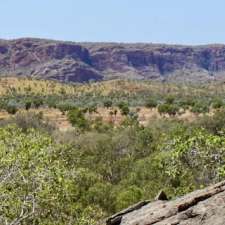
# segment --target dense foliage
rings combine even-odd
[[[183,95],[182,91],[171,91],[167,94],[159,92],[146,91],[133,93],[115,92],[105,96],[100,93],[68,94],[66,89],[60,88],[58,94],[42,96],[31,92],[31,88],[26,88],[27,93],[23,95],[14,92],[2,97],[0,101],[0,107],[12,114],[11,118],[0,123],[0,188],[1,192],[0,215],[0,224],[7,225],[50,224],[67,225],[104,225],[104,218],[141,200],[154,198],[161,189],[165,191],[170,198],[187,193],[191,191],[219,181],[225,178],[225,117],[224,102],[222,96],[218,95],[193,94],[197,98],[192,98],[188,95]],[[73,130],[60,131],[46,120],[41,113],[33,113],[30,109],[40,107],[56,107],[65,115],[73,126]],[[95,112],[98,106],[110,109],[111,116],[116,117],[118,109],[126,119],[117,126],[105,122],[100,118],[90,121],[85,115]],[[169,114],[171,117],[163,116],[151,119],[148,125],[142,126],[139,122],[136,113],[132,110],[133,105],[140,106],[144,105],[150,108],[157,108],[162,115]],[[177,119],[176,115],[182,112],[182,110],[190,110],[202,116],[191,122],[185,122]],[[204,114],[211,110],[212,114]],[[26,109],[21,113],[20,108]]]
[[[153,199],[160,189],[164,189],[171,198],[218,181],[225,177],[225,137],[224,132],[225,124],[220,127],[220,131],[213,132],[209,124],[202,121],[194,124],[188,124],[173,120],[163,119],[154,122],[147,127],[140,126],[134,120],[117,128],[107,126],[103,129],[88,128],[85,132],[86,127],[76,127],[76,130],[62,134],[55,130],[49,129],[45,123],[34,129],[35,123],[30,127],[18,116],[8,125],[2,124],[0,131],[0,152],[1,156],[0,163],[0,171],[1,179],[0,186],[2,199],[1,204],[1,224],[72,224],[87,225],[102,224],[105,217],[143,199]],[[28,113],[25,118],[30,118]],[[219,118],[220,114],[214,116]],[[79,110],[74,111],[79,114]],[[40,115],[37,119],[41,120]],[[212,118],[213,121],[218,118]]]

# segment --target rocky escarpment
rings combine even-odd
[[[89,50],[93,66],[107,76],[116,77],[116,76],[128,78],[129,77],[139,79],[151,79],[156,78],[169,79],[167,78],[176,79],[190,79],[199,80],[220,79],[225,76],[225,46],[220,45],[210,46],[201,46],[197,47],[160,45],[148,44],[135,44],[131,45],[127,44],[119,44],[115,45],[111,44],[106,44],[102,46],[95,44],[86,45]]]
[[[54,78],[63,81],[72,81],[83,82],[91,80],[102,80],[102,75],[92,67],[89,52],[88,50],[80,45],[76,44],[59,42],[35,39],[18,39],[20,40],[6,41],[0,41],[0,73],[4,75],[13,75],[38,76],[43,78],[48,79]]]
[[[215,79],[221,79],[225,78],[225,45],[191,46],[161,45],[159,44],[130,44],[108,43],[75,43],[26,38],[27,39],[9,40],[11,41],[0,40],[0,75],[16,75],[37,76],[48,79],[56,79],[64,81],[74,81],[83,82],[91,80],[97,80],[118,78],[135,79],[150,79],[177,80],[203,81]]]
[[[225,181],[203,190],[199,190],[189,194],[185,196],[172,201],[168,201],[160,198],[157,200],[152,202],[146,201],[135,205],[111,217],[107,221],[107,225],[174,225],[221,225],[225,224]]]

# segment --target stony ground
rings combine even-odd
[[[208,188],[201,190],[196,191],[185,196],[172,201],[162,200],[157,200],[154,202],[149,203],[147,202],[140,203],[122,212],[115,215],[108,219],[107,225],[170,225],[225,225],[225,181]]]

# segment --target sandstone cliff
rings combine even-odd
[[[97,80],[118,78],[135,79],[152,79],[175,80],[205,81],[215,79],[221,79],[225,78],[225,45],[191,46],[161,45],[159,44],[130,44],[108,43],[81,43],[65,42],[27,38],[7,41],[5,40],[0,40],[0,75],[14,75],[37,76],[46,79],[56,79],[64,81],[72,81],[83,82],[91,80]]]
[[[151,202],[147,201],[140,203],[125,210],[111,217],[107,221],[107,225],[174,225],[225,225],[225,181],[205,189],[196,191],[185,196],[172,201],[162,200],[158,200]]]

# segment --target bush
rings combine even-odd
[[[37,97],[33,100],[33,103],[36,109],[37,108],[39,108],[42,104],[43,106],[43,100],[41,98]]]
[[[16,114],[17,110],[18,112],[19,104],[14,101],[9,101],[6,106],[5,110],[10,114]]]
[[[56,105],[56,109],[57,108],[63,113],[61,114],[65,114],[65,112],[66,112],[75,108],[76,108],[74,104],[69,102],[60,102]]]
[[[97,105],[95,104],[91,104],[91,105],[87,107],[86,111],[90,113],[96,113],[97,111]]]
[[[173,96],[167,96],[165,100],[166,103],[170,105],[172,105],[174,103],[175,99]]]
[[[108,100],[103,102],[104,107],[108,108],[112,107],[112,103],[113,104],[111,100]]]
[[[0,161],[1,167],[1,174],[4,178],[4,182],[1,183],[1,190],[3,194],[1,200],[2,207],[1,212],[0,224],[4,224],[7,220],[11,224],[15,224],[15,220],[20,222],[17,224],[47,224],[51,225],[55,224],[66,225],[64,224],[96,225],[105,215],[101,208],[97,206],[99,200],[94,200],[97,202],[88,202],[84,200],[88,194],[88,190],[98,182],[100,182],[100,178],[93,172],[87,169],[75,167],[76,163],[70,163],[72,157],[73,151],[61,145],[55,145],[50,137],[43,133],[30,129],[27,133],[23,133],[21,130],[14,126],[9,126],[4,128],[0,128],[0,135],[1,145],[0,151],[1,155]],[[89,196],[92,201],[91,192]]]
[[[33,103],[29,100],[28,99],[25,103],[25,109],[28,110],[31,108],[32,104]]]
[[[198,120],[194,122],[193,126],[202,127],[206,129],[210,132],[214,134],[219,135],[224,134],[225,130],[225,110],[220,110],[222,111],[218,111],[212,116],[206,116],[206,115],[198,119]]]
[[[168,159],[164,161],[167,168],[164,168],[169,177],[175,180],[186,179],[187,182],[189,176],[192,177],[192,183],[197,186],[201,184],[205,185],[209,185],[210,183],[217,182],[225,176],[225,174],[220,173],[220,172],[224,165],[225,150],[224,148],[225,138],[215,135],[211,134],[205,130],[201,128],[196,129],[180,130],[180,132],[172,135],[174,137],[168,137],[170,141],[169,143],[167,139],[162,147],[163,151],[169,152]]]
[[[120,191],[116,197],[116,209],[117,211],[121,211],[121,210],[126,208],[140,201],[142,197],[142,190],[139,188],[135,186],[130,186],[132,187],[127,187],[126,190],[124,190]]]
[[[179,108],[177,106],[168,104],[164,103],[166,104],[162,104],[158,106],[158,112],[161,114],[168,114],[173,116],[177,114],[179,112]]]
[[[53,98],[49,98],[46,100],[46,104],[47,104],[49,108],[56,108],[58,103],[57,99]]]
[[[224,106],[224,102],[220,99],[216,99],[214,100],[213,100],[211,104],[212,108],[217,109],[218,109]]]
[[[146,101],[145,106],[149,108],[153,108],[157,107],[158,104],[156,100],[151,98],[150,98]]]
[[[191,111],[194,113],[205,113],[209,112],[209,105],[208,107],[207,103],[201,102],[196,102],[192,108]]]
[[[71,110],[67,113],[67,117],[71,124],[75,127],[77,127],[83,130],[88,129],[89,125],[89,124],[84,115],[84,112],[81,110],[77,108],[75,108]]]
[[[43,119],[43,117],[42,113],[26,112],[18,112],[14,117],[6,121],[5,120],[5,124],[16,124],[17,126],[17,127],[21,128],[23,132],[25,132],[32,128],[39,130],[43,132],[47,132],[50,133],[55,129],[53,125],[49,124],[48,122]]]
[[[188,107],[193,107],[195,103],[196,102],[192,99],[189,98],[185,99],[180,99],[178,103],[179,105],[180,106],[185,109],[190,108]]]
[[[124,102],[120,102],[118,105],[118,106],[121,111],[122,115],[128,115],[130,111],[129,108],[128,104]]]

